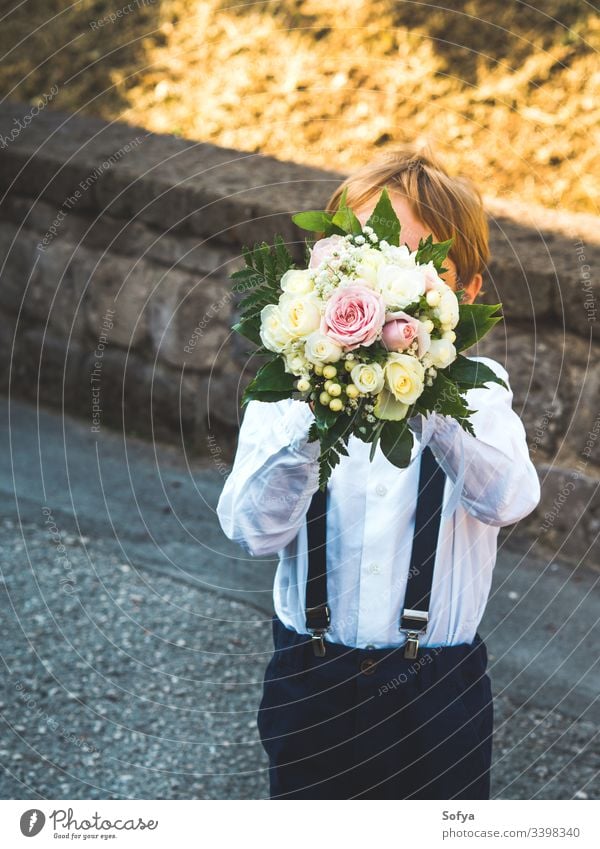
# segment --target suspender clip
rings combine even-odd
[[[408,632],[405,645],[404,658],[413,660],[417,658],[419,643],[419,632]]]
[[[327,604],[321,604],[314,607],[306,607],[306,622],[307,628],[311,634],[314,654],[319,657],[325,656],[325,646],[324,635],[329,629],[331,618],[329,608]]]
[[[311,631],[313,649],[315,656],[322,657],[326,655],[325,647],[324,634],[327,629],[320,629]]]
[[[413,660],[417,658],[419,646],[419,637],[426,632],[428,621],[428,612],[405,608],[403,611],[401,619],[401,628],[407,630],[407,634],[405,646],[404,658]]]

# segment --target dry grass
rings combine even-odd
[[[536,7],[516,0],[474,0],[433,5],[395,0],[285,0],[273,3],[226,3],[207,0],[81,0],[73,5],[65,0],[29,0],[1,23],[2,59],[3,92],[12,98],[34,102],[55,83],[61,88],[51,106],[139,124],[149,129],[345,171],[362,163],[374,153],[396,143],[415,140],[433,143],[452,170],[470,173],[489,194],[597,214],[600,203],[600,109],[600,17],[586,0],[537,0]],[[130,3],[133,10],[99,29],[90,23]],[[15,3],[0,3],[6,13]]]

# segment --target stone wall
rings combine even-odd
[[[235,442],[241,390],[257,365],[247,344],[230,331],[236,308],[227,275],[241,264],[241,246],[282,234],[299,260],[302,256],[304,235],[289,220],[295,210],[322,207],[342,175],[261,156],[149,133],[139,128],[45,110],[31,119],[31,108],[18,103],[0,106],[0,188],[2,192],[0,238],[0,344],[3,359],[2,390],[60,408],[88,419],[92,431],[106,425],[142,435],[179,442],[190,452],[229,458]],[[543,484],[543,501],[536,514],[518,527],[565,554],[598,563],[600,426],[596,283],[600,246],[599,220],[591,216],[564,214],[489,200],[493,258],[482,299],[504,304],[505,322],[477,351],[497,358],[509,371],[516,410],[522,416]]]

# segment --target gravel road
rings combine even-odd
[[[274,563],[249,559],[222,537],[213,510],[223,478],[213,467],[189,466],[171,449],[128,440],[127,462],[123,462],[123,438],[108,431],[91,440],[84,425],[13,403],[11,411],[12,439],[0,452],[0,710],[4,726],[0,744],[0,798],[113,799],[256,799],[268,796],[267,762],[254,722],[265,667],[271,652],[271,591]],[[598,692],[596,652],[586,647],[598,645],[597,573],[558,562],[548,563],[531,552],[502,544],[491,599],[481,632],[488,644],[496,710],[493,794],[500,798],[599,798]]]

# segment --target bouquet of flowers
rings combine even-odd
[[[409,464],[414,438],[408,422],[413,416],[433,411],[455,418],[467,432],[473,433],[464,393],[491,380],[507,386],[490,368],[459,353],[470,347],[503,318],[497,312],[502,305],[462,304],[459,296],[440,277],[452,240],[435,244],[430,235],[413,251],[400,242],[400,224],[385,188],[364,228],[347,204],[344,190],[337,212],[309,211],[291,216],[297,226],[322,236],[315,243],[306,242],[306,268],[296,268],[282,238],[276,235],[273,247],[264,243],[243,249],[246,267],[231,276],[244,293],[240,319],[232,328],[259,346],[258,353],[268,358],[244,392],[243,405],[252,399],[270,402],[292,397],[312,404],[315,420],[308,432],[309,441],[320,440],[319,487],[324,490],[333,468],[347,452],[350,434],[371,445],[371,461],[378,444],[389,461],[401,469]]]

